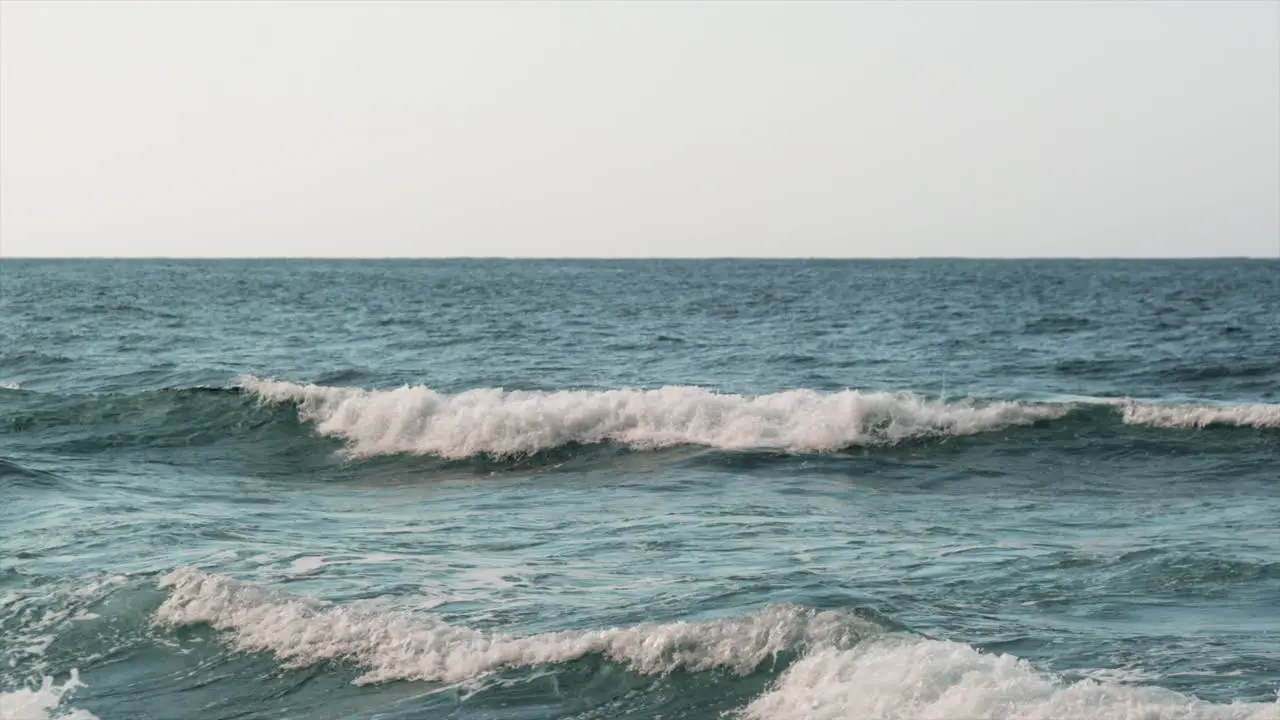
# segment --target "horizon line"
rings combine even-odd
[[[923,261],[927,260],[1044,261],[1185,261],[1208,260],[1278,260],[1280,256],[1258,255],[1152,256],[1002,256],[936,255],[906,256],[724,256],[717,255],[699,256],[521,256],[487,255],[411,256],[405,255],[369,256],[297,256],[285,255],[243,256],[95,255],[73,256],[7,255],[0,254],[0,260],[77,261],[161,260],[168,261],[464,261],[595,261],[618,262],[665,261]]]

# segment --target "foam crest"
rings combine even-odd
[[[1280,405],[1275,404],[1209,405],[1162,405],[1133,403],[1125,406],[1122,411],[1124,423],[1174,429],[1189,429],[1222,426],[1249,427],[1271,429],[1280,428]]]
[[[713,621],[652,624],[588,631],[567,631],[521,636],[456,627],[426,615],[335,606],[271,592],[266,588],[191,569],[177,570],[160,581],[171,593],[155,614],[159,623],[174,626],[202,623],[227,632],[229,641],[240,651],[270,652],[286,667],[300,667],[333,660],[349,661],[367,670],[357,683],[415,680],[458,683],[500,670],[566,662],[597,654],[643,674],[661,674],[680,668],[694,671],[722,668],[745,674],[781,652],[816,645],[849,646],[879,628],[850,614],[807,610],[790,606],[774,606],[748,616]]]
[[[531,392],[484,388],[447,396],[419,386],[377,391],[298,384],[245,377],[241,386],[269,403],[296,403],[301,419],[315,423],[319,434],[347,439],[352,453],[359,456],[394,453],[420,453],[455,459],[487,454],[500,457],[525,455],[573,443],[617,442],[639,450],[695,444],[729,450],[759,449],[792,452],[830,452],[853,446],[892,444],[913,438],[967,435],[1064,416],[1069,408],[1061,405],[1014,403],[932,402],[908,393],[843,391],[829,395],[800,389],[759,396],[722,394],[695,387],[668,387],[652,390]]]
[[[919,639],[893,638],[872,642],[850,649],[820,649],[802,658],[785,671],[772,690],[751,703],[742,714],[751,720],[950,720],[954,718],[982,718],[1000,720],[1280,720],[1280,703],[1214,704],[1161,688],[1084,680],[1068,685],[1036,671],[1029,663],[1009,655],[984,654],[962,643]]]
[[[37,689],[24,689],[8,692],[0,692],[0,718],[7,720],[97,720],[96,716],[84,710],[72,709],[60,712],[59,708],[64,698],[77,688],[84,687],[76,670],[72,670],[69,678],[61,685],[56,685],[52,677],[44,677],[42,686]]]

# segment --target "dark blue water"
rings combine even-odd
[[[6,261],[0,268],[0,713],[2,718],[100,718],[1280,718],[1280,263],[1268,261],[1128,262]]]

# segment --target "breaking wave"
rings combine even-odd
[[[789,654],[793,659],[770,688],[738,713],[752,720],[898,719],[975,717],[1028,720],[1064,720],[1150,718],[1185,720],[1280,720],[1280,703],[1215,704],[1162,688],[1092,680],[1068,684],[1014,656],[984,653],[966,644],[892,633],[853,613],[774,605],[744,616],[699,622],[652,623],[596,630],[571,630],[522,636],[456,627],[426,615],[335,606],[184,567],[160,580],[170,595],[155,613],[158,624],[172,626],[207,624],[223,632],[236,650],[272,653],[285,667],[303,667],[334,660],[354,663],[365,671],[356,683],[414,680],[459,684],[499,671],[565,663],[596,654],[645,675],[722,669],[748,675],[767,661]]]
[[[1078,412],[1092,418],[1117,412],[1124,424],[1171,429],[1222,427],[1280,428],[1280,404],[1192,405],[1152,404],[1119,399],[1066,402],[965,401],[943,402],[907,392],[864,392],[851,390],[826,394],[804,389],[754,396],[723,394],[696,387],[543,392],[485,388],[449,395],[419,385],[382,390],[291,383],[248,376],[241,379],[241,388],[267,404],[295,404],[301,421],[313,423],[321,435],[344,439],[355,457],[402,453],[428,454],[447,459],[524,456],[571,444],[617,443],[640,451],[690,445],[726,450],[760,450],[800,453],[833,452],[852,447],[885,446],[916,439],[963,436],[1059,420]]]
[[[953,718],[979,718],[1003,720],[1280,720],[1280,703],[1211,703],[1159,687],[1084,680],[1069,684],[1037,670],[1027,662],[1011,655],[983,653],[964,643],[894,637],[845,650],[826,648],[811,653],[789,666],[770,691],[753,701],[742,714],[750,720],[842,720],[846,719],[909,720],[949,720]]]
[[[273,593],[266,588],[191,569],[180,569],[160,580],[171,594],[155,613],[160,624],[179,626],[202,623],[227,632],[237,650],[270,652],[287,667],[301,667],[335,659],[351,662],[366,670],[357,683],[414,680],[459,683],[504,669],[537,667],[600,654],[641,674],[662,674],[681,668],[692,671],[725,668],[744,674],[780,653],[820,642],[848,645],[879,628],[848,613],[818,612],[792,606],[775,606],[745,617],[701,622],[682,622],[586,631],[565,631],[526,636],[492,633],[450,625],[430,616],[332,606],[301,598]]]
[[[354,456],[420,452],[454,460],[485,454],[501,457],[526,455],[573,443],[584,444],[614,442],[636,449],[648,450],[683,445],[697,445],[726,450],[769,450],[789,452],[829,452],[855,446],[886,445],[917,438],[965,435],[1063,417],[1069,406],[1010,402],[935,402],[910,393],[844,391],[830,395],[802,389],[757,396],[722,394],[695,387],[546,392],[479,389],[448,396],[420,386],[375,390],[307,385],[245,377],[241,387],[269,403],[296,403],[301,420],[315,423],[319,434],[346,439]]]
[[[831,453],[854,448],[889,447],[906,442],[965,437],[1019,429],[1035,433],[1046,427],[1073,433],[1123,433],[1128,426],[1180,431],[1243,429],[1280,430],[1280,404],[1160,404],[1127,399],[1060,396],[1039,400],[969,399],[946,402],[909,392],[855,391],[825,393],[802,389],[753,396],[720,393],[698,387],[676,386],[653,389],[526,391],[483,388],[448,395],[420,385],[380,390],[295,383],[244,376],[236,386],[176,388],[132,394],[61,395],[21,392],[19,399],[0,410],[0,430],[77,454],[136,447],[181,448],[233,443],[273,457],[316,435],[341,440],[352,458],[415,453],[448,461],[479,459],[514,460],[564,448],[612,444],[642,452],[687,446],[726,452]],[[1013,443],[1024,435],[1001,435]]]

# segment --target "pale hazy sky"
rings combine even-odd
[[[1280,251],[1280,2],[644,2],[360,3],[326,2],[5,2],[0,3],[0,256],[1098,256],[1277,255]]]

